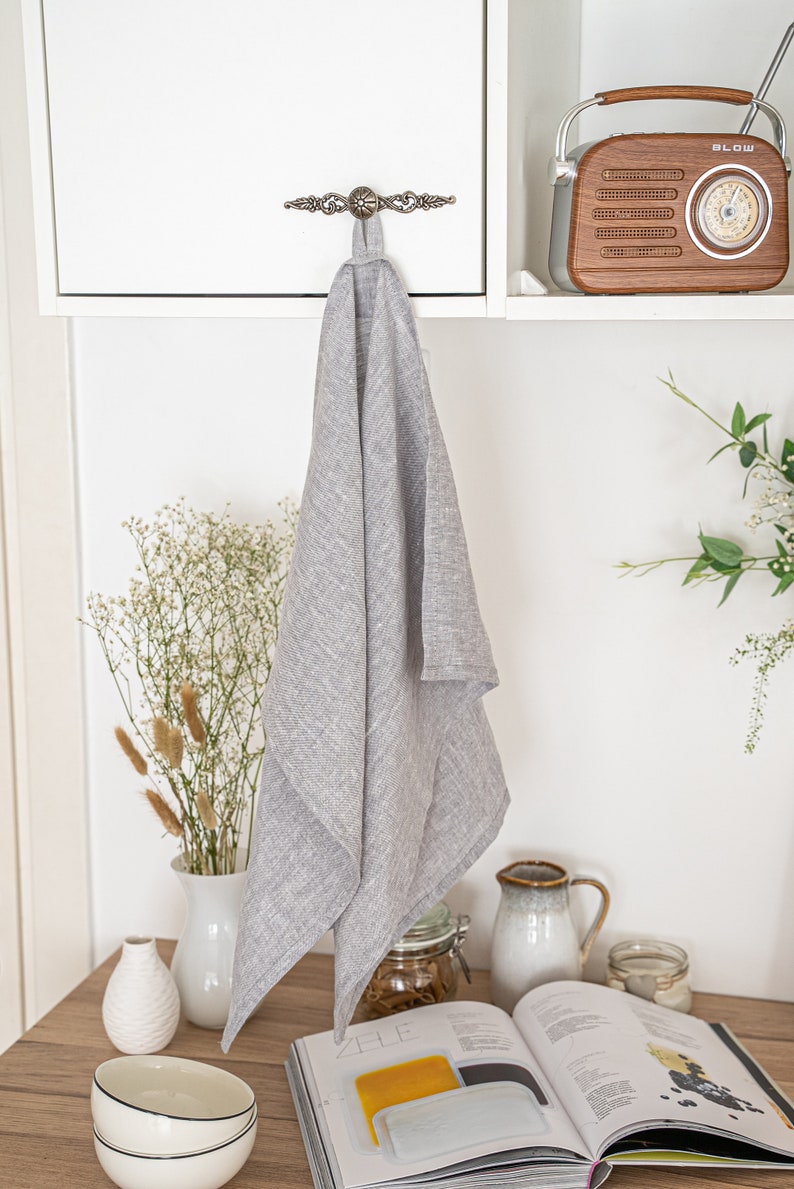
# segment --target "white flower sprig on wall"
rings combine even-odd
[[[95,631],[135,738],[121,725],[115,730],[119,745],[140,776],[149,778],[143,794],[167,832],[180,840],[186,871],[222,875],[234,872],[243,832],[249,833],[265,744],[261,720],[261,697],[272,664],[287,573],[294,541],[298,510],[289,500],[280,504],[284,521],[278,529],[270,520],[259,526],[234,523],[227,508],[221,516],[195,512],[182,500],[158,510],[150,524],[136,518],[124,522],[139,559],[125,596],[88,595],[86,625]]]
[[[672,393],[704,416],[730,439],[710,457],[709,462],[725,451],[735,451],[746,473],[742,495],[746,495],[750,479],[763,484],[746,524],[753,532],[762,529],[774,531],[775,553],[757,556],[746,554],[742,546],[728,538],[711,536],[700,531],[697,537],[702,551],[698,555],[664,558],[642,563],[620,562],[618,568],[641,577],[669,562],[687,563],[689,568],[683,580],[683,585],[698,585],[704,582],[724,583],[719,605],[723,604],[742,577],[750,571],[762,571],[771,574],[775,581],[772,596],[781,594],[794,584],[794,442],[785,437],[778,459],[769,449],[767,425],[773,414],[763,413],[748,417],[741,403],[735,405],[729,427],[722,424],[678,388],[671,375],[664,383]],[[794,651],[794,623],[786,621],[777,633],[747,634],[744,645],[735,651],[730,663],[750,658],[755,661],[756,669],[749,727],[745,743],[745,751],[753,752],[760,734],[769,678],[776,665]],[[760,430],[761,443],[749,435]]]

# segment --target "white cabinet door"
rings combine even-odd
[[[383,213],[387,249],[413,294],[478,294],[484,290],[484,0],[405,0],[375,5],[367,0],[311,0],[290,4],[257,0],[43,0],[58,292],[79,295],[324,295],[337,265],[349,254],[352,218],[284,209],[284,201],[367,185],[385,196],[409,190],[456,196],[456,205],[410,215]]]

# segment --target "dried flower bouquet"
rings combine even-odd
[[[150,524],[138,518],[125,521],[139,560],[125,596],[88,595],[86,625],[94,630],[125,710],[130,730],[117,726],[116,740],[138,774],[149,779],[144,796],[167,832],[180,840],[185,870],[197,874],[229,874],[235,870],[241,839],[249,837],[265,742],[261,721],[261,697],[272,663],[289,561],[294,543],[298,508],[288,500],[280,505],[284,522],[277,528],[270,520],[260,526],[234,523],[227,508],[221,516],[193,511],[180,500],[159,510]]]

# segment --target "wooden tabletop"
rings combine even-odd
[[[101,1005],[106,983],[119,958],[117,953],[0,1057],[0,1189],[106,1189],[110,1184],[94,1154],[89,1096],[94,1068],[117,1054],[102,1028]],[[232,1189],[311,1189],[312,1182],[283,1066],[291,1042],[299,1036],[332,1028],[332,960],[312,953],[300,961],[267,998],[240,1033],[227,1057],[220,1049],[220,1033],[201,1029],[182,1020],[166,1053],[210,1062],[238,1074],[253,1088],[259,1107],[259,1130],[250,1160],[229,1185]],[[794,1097],[794,1004],[696,994],[693,1014],[727,1023],[788,1095]],[[793,1189],[794,1171],[706,1171],[616,1168],[608,1183],[616,1189],[747,1189]],[[463,985],[458,997],[486,1001],[489,987],[487,973],[474,971],[472,987]],[[158,943],[162,959],[170,963],[174,942]]]

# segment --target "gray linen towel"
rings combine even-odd
[[[395,940],[447,891],[497,835],[509,800],[498,755],[480,699],[498,680],[476,597],[451,469],[430,394],[409,299],[393,266],[383,256],[379,216],[355,225],[353,258],[341,266],[329,292],[320,339],[311,452],[274,663],[263,701],[267,748],[236,949],[231,1010],[222,1042],[224,1052],[264,995],[331,926],[335,933],[335,1033],[340,1040],[372,971]]]

